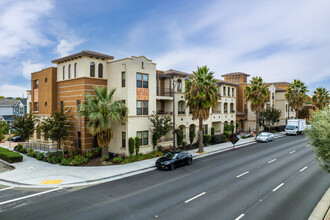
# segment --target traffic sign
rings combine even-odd
[[[235,145],[239,140],[239,139],[236,135],[235,133],[232,133],[228,139],[230,140],[233,145]]]

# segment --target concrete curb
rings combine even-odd
[[[116,180],[122,178],[131,176],[150,171],[155,170],[156,170],[156,168],[153,164],[152,166],[148,166],[143,168],[127,172],[118,174],[112,176],[106,177],[90,180],[75,182],[76,183],[61,184],[58,186],[66,187],[83,186],[88,185],[92,185],[106,182]],[[231,145],[231,147],[226,147],[221,149],[210,151],[207,152],[203,154],[193,155],[193,158],[196,159],[208,156],[230,150],[235,149],[236,149],[256,143],[254,139],[251,139],[251,141],[244,143],[236,145],[234,149]],[[17,187],[21,187],[23,186],[29,188],[53,188],[56,186],[47,185],[43,185],[29,184],[12,181],[1,179],[0,178],[0,183],[4,185],[14,186]],[[279,138],[286,137],[286,135],[284,134],[280,134],[276,137]],[[14,166],[10,165],[11,166],[15,168]]]
[[[330,188],[329,188],[317,205],[308,219],[309,220],[329,220],[330,218]]]

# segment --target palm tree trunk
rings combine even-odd
[[[109,146],[103,146],[102,149],[102,157],[106,155],[107,156],[109,156],[108,147]]]
[[[203,151],[203,121],[200,117],[199,121],[199,125],[198,138],[199,148],[198,153],[202,153]]]
[[[300,118],[298,116],[298,114],[299,112],[297,108],[296,111],[296,119]]]
[[[256,135],[258,135],[259,131],[259,111],[256,111]]]

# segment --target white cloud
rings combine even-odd
[[[44,68],[46,67],[46,65],[42,63],[31,63],[31,60],[26,60],[28,61],[23,61],[22,64],[22,71],[25,78],[30,79],[31,79],[31,73],[39,71]]]
[[[1,84],[0,87],[0,94],[1,96],[10,97],[22,97],[24,94],[24,97],[27,97],[26,90],[28,89],[25,87],[18,86],[14,85],[6,84]]]
[[[48,16],[53,7],[53,6],[50,0],[37,0],[21,1],[6,1],[0,5],[1,14],[0,15],[0,57],[12,57],[20,53],[24,50],[37,46],[45,46],[51,43],[47,38],[43,32],[42,27],[43,19]]]
[[[74,50],[75,47],[83,42],[82,40],[74,40],[70,41],[63,39],[59,41],[59,43],[56,48],[56,52],[62,57],[63,57],[70,54],[70,52]]]

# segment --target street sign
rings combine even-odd
[[[236,135],[235,133],[232,133],[228,139],[230,140],[233,145],[235,145],[239,140],[239,139]]]

